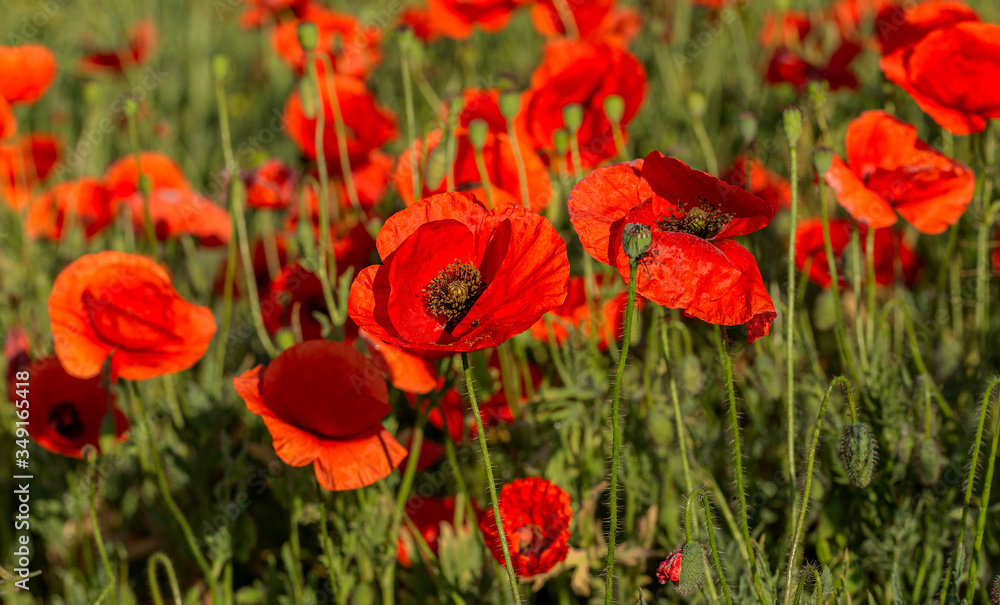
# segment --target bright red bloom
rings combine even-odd
[[[415,394],[427,394],[438,386],[438,375],[433,363],[427,359],[390,344],[384,342],[364,330],[359,330],[359,334],[368,346],[369,353],[375,363],[387,376],[392,385],[403,392]]]
[[[30,413],[27,429],[33,440],[44,449],[65,456],[80,458],[83,446],[91,445],[100,451],[99,440],[102,421],[109,411],[109,393],[100,386],[101,378],[97,376],[87,379],[76,378],[65,371],[55,356],[33,361],[24,368],[31,376],[30,393],[26,398],[30,400]],[[122,440],[128,428],[128,421],[121,411],[112,406],[115,425],[115,433],[118,440]],[[16,392],[12,384],[10,393],[12,400]]]
[[[880,10],[876,21],[875,28],[883,55],[887,55],[915,44],[932,31],[967,21],[980,21],[979,16],[974,10],[960,2],[949,0],[933,0],[919,4],[906,6],[888,4]]]
[[[465,352],[496,346],[530,327],[542,314],[564,302],[569,269],[565,244],[550,222],[522,207],[507,207],[489,210],[472,195],[461,193],[445,193],[429,197],[388,218],[375,240],[383,265],[367,267],[354,279],[347,308],[353,321],[382,340],[401,347],[432,351]]]
[[[45,94],[55,77],[57,66],[54,55],[47,47],[37,44],[26,44],[17,46],[0,46],[0,94],[9,104],[26,103],[33,103]]]
[[[670,580],[675,586],[679,584],[680,580],[682,553],[682,549],[677,549],[669,554],[665,560],[660,563],[657,570],[657,578],[660,584],[665,584]]]
[[[791,203],[791,188],[789,182],[782,176],[771,171],[755,159],[752,159],[750,167],[750,192],[769,203],[775,211],[789,208]],[[746,177],[745,156],[739,155],[736,159],[731,169],[724,179],[728,183],[735,186],[745,188]]]
[[[17,120],[9,103],[0,96],[0,141],[13,136],[17,130]]]
[[[895,232],[891,228],[876,229],[874,255],[876,284],[887,285],[894,283],[897,261],[901,268],[905,285],[911,286],[915,283],[921,263],[914,251],[905,241],[901,233]],[[809,278],[820,287],[827,288],[832,281],[824,243],[821,219],[813,218],[799,221],[796,233],[796,247],[795,262],[801,272],[809,265]],[[830,220],[830,238],[838,274],[840,287],[847,287],[842,264],[842,255],[849,243],[854,224],[849,219]],[[866,252],[868,226],[860,222],[857,226],[862,254]]]
[[[183,172],[177,163],[166,155],[156,152],[141,152],[138,167],[133,153],[121,158],[108,167],[104,174],[104,183],[112,192],[116,199],[125,199],[138,192],[139,168],[144,176],[148,179],[152,190],[163,188],[184,190],[189,188],[189,184],[185,178]]]
[[[955,134],[966,135],[983,131],[990,119],[1000,117],[1000,87],[992,84],[1000,80],[1000,25],[968,21],[932,31],[915,43],[882,57],[881,66],[886,77],[900,86],[913,97],[914,101],[943,128]]]
[[[297,202],[297,175],[296,171],[279,159],[273,158],[268,160],[244,176],[244,181],[246,185],[247,203],[249,208],[278,210],[287,208]]]
[[[523,479],[517,479],[503,487],[499,497],[499,507],[515,573],[520,577],[529,577],[548,571],[564,560],[568,552],[572,514],[570,495],[553,483],[539,477],[530,477]],[[480,528],[495,559],[501,566],[505,564],[493,511],[491,508],[480,520]]]
[[[772,84],[789,83],[799,89],[805,88],[809,81],[826,81],[833,90],[840,88],[856,89],[858,85],[857,78],[850,69],[850,65],[860,53],[862,46],[850,41],[843,41],[830,57],[826,66],[819,66],[808,62],[798,54],[784,47],[777,48],[772,55],[766,75],[767,81]]]
[[[764,17],[764,23],[759,36],[760,43],[767,46],[790,46],[799,44],[810,33],[812,25],[810,16],[808,12],[791,10],[778,13],[767,13]]]
[[[121,73],[126,69],[142,65],[156,49],[158,38],[158,31],[155,23],[152,19],[146,18],[135,23],[130,30],[128,43],[126,47],[109,49],[89,46],[85,47],[87,53],[80,61],[81,70],[87,72],[98,72],[107,71]]]
[[[267,366],[259,365],[234,380],[235,388],[251,412],[260,415],[272,436],[275,452],[285,463],[298,467],[312,464],[318,481],[325,489],[335,491],[352,490],[370,485],[387,476],[406,455],[406,451],[382,425],[380,419],[390,412],[387,387],[377,368],[354,348],[344,343],[318,340],[296,345],[284,351]]]
[[[438,540],[441,523],[452,525],[455,512],[455,498],[451,496],[442,498],[413,496],[407,502],[405,511],[431,551],[436,554],[438,550]],[[404,568],[411,568],[416,554],[420,552],[417,548],[409,524],[403,526],[400,537],[398,538],[397,559]]]
[[[732,186],[654,151],[643,160],[617,164],[593,171],[571,191],[569,202],[570,218],[586,251],[597,260],[615,266],[626,281],[629,276],[629,259],[622,247],[622,230],[627,223],[642,223],[652,228],[653,242],[637,274],[637,293],[665,307],[683,309],[686,316],[721,325],[747,324],[748,339],[752,342],[768,333],[776,313],[753,256],[732,238],[750,233],[767,226],[775,211],[768,203],[738,187]]]
[[[194,236],[202,246],[211,247],[223,246],[229,241],[232,231],[232,222],[228,211],[211,200],[192,191],[179,189],[157,188],[149,194],[149,212],[154,225],[157,240],[164,241],[186,235]],[[130,208],[136,230],[142,232],[145,228],[145,214],[144,201],[141,194],[135,193],[126,200]]]
[[[330,59],[335,73],[364,79],[380,61],[382,56],[380,46],[382,35],[381,30],[364,26],[352,15],[328,10],[316,4],[306,4],[296,19],[287,20],[277,25],[272,32],[272,45],[277,53],[285,62],[299,73],[304,73],[306,57],[298,38],[298,26],[303,22],[314,23],[318,35],[316,52],[326,54]],[[322,62],[317,58],[317,73],[323,73]]]
[[[821,22],[833,22],[838,28],[842,39],[857,39],[859,32],[863,23],[876,15],[885,7],[891,4],[891,0],[836,0],[822,13]]]
[[[621,292],[606,300],[602,299],[597,291],[595,300],[587,304],[585,279],[579,275],[570,278],[567,297],[564,303],[549,313],[553,316],[549,318],[554,339],[561,345],[570,335],[571,328],[578,331],[587,338],[595,328],[599,329],[598,345],[602,350],[608,347],[612,339],[620,340],[623,335],[623,323],[627,302],[627,292]],[[531,327],[531,333],[536,338],[543,341],[548,341],[547,320],[543,317]],[[599,309],[598,326],[594,326],[591,316],[591,305]],[[637,308],[642,308],[644,300],[640,298],[637,302]],[[600,286],[603,282],[599,275],[596,280]]]
[[[895,224],[897,212],[921,232],[931,234],[939,233],[956,223],[972,199],[976,178],[970,169],[935,150],[917,137],[915,128],[882,111],[867,111],[851,123],[846,134],[847,164],[837,156],[824,178],[835,192],[839,203],[856,219],[878,229]]]
[[[529,0],[427,0],[429,20],[442,35],[453,38],[462,39],[471,35],[473,26],[478,26],[487,32],[495,32],[504,28],[508,22],[513,11]]]
[[[120,252],[107,251],[82,256],[64,269],[57,277],[48,300],[48,308],[56,353],[64,368],[73,376],[87,378],[97,375],[109,354],[113,352],[112,375],[130,380],[142,380],[187,369],[203,356],[216,330],[215,321],[210,308],[190,304],[176,292],[166,271],[148,258]]]
[[[624,49],[612,44],[581,41],[556,41],[546,47],[543,61],[533,74],[530,89],[525,93],[520,116],[535,148],[541,150],[551,150],[553,146],[552,138],[555,131],[564,127],[563,108],[570,104],[581,104],[584,110],[583,122],[577,136],[583,167],[590,168],[615,155],[616,151],[611,122],[605,117],[603,105],[606,96],[617,94],[624,99],[625,105],[621,125],[623,130],[637,113],[643,101],[646,89],[646,72],[641,63]]]
[[[323,141],[326,163],[340,173],[339,151],[334,120],[334,110],[330,93],[331,89],[335,90],[347,132],[346,148],[351,163],[368,161],[369,153],[396,137],[397,133],[395,120],[391,113],[378,105],[361,80],[342,75],[319,78],[325,122]],[[317,122],[315,117],[309,119],[304,112],[298,86],[289,97],[284,110],[284,121],[286,132],[304,154],[311,159],[316,159],[315,139]]]
[[[488,196],[475,159],[475,151],[468,137],[468,132],[464,127],[455,132],[457,141],[454,163],[454,189],[471,193],[491,207],[496,208],[510,205],[519,206],[523,205],[519,174],[513,146],[508,136],[503,133],[488,132],[482,153],[492,191]],[[441,130],[434,130],[424,140],[415,142],[417,157],[428,157],[422,176],[422,198],[447,191],[446,163]],[[543,161],[528,144],[519,141],[527,179],[530,209],[537,212],[545,208],[551,199],[552,187],[548,171]],[[408,206],[414,202],[413,196],[412,173],[414,163],[409,148],[401,156],[394,179],[396,190]]]
[[[59,141],[50,135],[33,133],[0,142],[0,192],[10,207],[18,211],[31,200],[33,188],[44,180],[55,168],[59,158],[60,148]]]
[[[461,109],[458,115],[458,123],[463,128],[467,128],[473,120],[478,119],[485,121],[489,127],[489,131],[494,134],[507,133],[507,121],[500,111],[499,102],[500,90],[495,88],[467,88],[462,91]],[[446,119],[448,114],[448,107],[442,107],[442,119]]]
[[[78,224],[82,226],[85,235],[88,239],[95,236],[114,220],[115,207],[110,191],[95,179],[87,177],[72,181],[64,182],[52,187],[42,195],[31,202],[25,226],[28,233],[32,238],[44,238],[57,241],[62,239],[65,230],[69,224]]]
[[[566,2],[570,12],[570,18],[579,38],[593,40],[601,40],[621,46],[626,46],[642,28],[641,20],[637,12],[631,9],[615,8],[615,0],[592,0],[585,2]],[[553,0],[536,0],[532,7],[532,20],[537,30],[544,36],[566,36],[566,19],[560,16],[557,3]]]

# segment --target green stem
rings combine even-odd
[[[691,121],[694,133],[705,158],[707,172],[713,175],[717,175],[719,171],[717,158],[708,133],[701,117],[692,115]],[[793,193],[795,186],[793,181]]]
[[[515,161],[517,168],[523,207],[527,209],[531,208],[530,192],[529,191],[527,174],[522,152],[518,143],[517,134],[513,117],[507,120],[507,131],[510,144],[512,148]]]
[[[520,605],[521,600],[516,573],[514,569],[500,511],[493,471],[489,455],[485,429],[483,425],[474,387],[471,369],[468,357],[468,353],[462,352],[461,356],[466,387],[476,425],[485,468],[493,513],[510,585],[516,605]]]
[[[977,573],[980,554],[985,534],[985,528],[987,516],[989,509],[990,494],[1000,441],[1000,402],[993,413],[993,421],[991,446],[988,465],[984,479],[983,490],[980,500],[980,509],[977,523],[976,534],[967,578],[968,592],[966,599],[968,603],[974,603],[978,579]],[[974,465],[971,469],[975,469]]]
[[[125,110],[130,143],[136,164],[137,178],[137,187],[142,197],[146,239],[149,246],[151,254],[155,259],[159,260],[159,249],[157,244],[156,231],[152,218],[150,206],[150,194],[149,183],[142,172],[141,163],[141,150],[138,137],[135,110]]]
[[[621,388],[629,348],[634,310],[638,262],[632,261],[630,265],[630,274],[623,341],[618,363],[612,397],[612,454],[609,493],[609,530],[606,568],[605,572],[606,582],[605,605],[610,605],[613,601],[613,585],[615,546],[617,530],[617,500],[619,459],[621,446],[621,437],[619,407]]]
[[[426,415],[418,409],[418,417],[414,427],[408,455],[407,465],[397,495],[391,523],[391,536],[399,536],[408,498],[416,472],[423,440]],[[395,561],[398,542],[391,539],[390,550],[390,556],[386,558],[388,562],[383,577],[383,604],[392,605],[394,601],[394,589]]]
[[[342,175],[350,203],[357,213],[362,217],[362,211],[352,172],[347,144],[347,133],[335,84],[329,81],[334,71],[330,57],[327,53],[318,53],[312,52],[313,56],[318,57],[323,63],[329,85],[328,89],[334,118],[335,131],[337,136],[338,152]],[[322,100],[320,100],[318,113],[323,113]],[[312,77],[316,77],[314,63],[311,70]],[[319,83],[315,82],[317,93],[319,92]],[[339,215],[339,206],[334,212]]]
[[[90,486],[90,515],[92,532],[103,564],[108,578],[109,593],[112,604],[116,604],[117,600],[115,586],[115,575],[106,551],[99,524],[96,511],[96,480],[97,474],[96,463],[97,457],[95,454],[90,464],[90,478],[89,482]]]
[[[173,599],[175,605],[182,605],[182,599],[175,571],[171,561],[163,552],[155,552],[149,559],[147,565],[147,574],[151,594],[156,605],[163,605],[162,597],[156,573],[156,566],[158,562],[161,565],[166,573]]]
[[[981,364],[988,348],[989,316],[988,312],[989,298],[989,266],[988,247],[992,226],[1000,209],[1000,201],[989,206],[979,227],[977,242],[976,293],[975,325],[980,335],[979,348],[979,358]],[[991,179],[987,176],[986,183],[992,183]],[[989,200],[984,198],[983,205],[987,204]],[[988,187],[984,183],[984,189]]]
[[[898,298],[894,298],[886,303],[883,307],[879,324],[884,325],[887,319],[888,313],[895,308],[901,309],[903,313],[904,323],[915,365],[920,373],[924,377],[932,391],[936,401],[943,414],[949,419],[954,418],[954,412],[943,396],[926,367],[919,348],[908,307],[904,301]]]
[[[875,248],[875,228],[869,228],[866,237],[866,244],[865,248],[867,271],[866,270],[867,282],[867,318],[866,333],[867,351],[871,352],[874,347],[875,317],[876,307],[876,289],[875,256],[874,252]],[[864,365],[868,365],[866,359]]]
[[[299,535],[299,523],[301,518],[302,508],[302,500],[300,495],[293,496],[290,514],[290,539],[292,555],[292,560],[297,563],[302,560]],[[289,570],[293,587],[294,596],[297,602],[302,602],[304,593],[302,575],[301,570],[297,565]]]
[[[686,492],[691,493],[693,489],[693,483],[687,451],[686,437],[675,375],[675,369],[672,363],[670,340],[667,333],[668,324],[663,320],[660,325],[660,341],[668,373],[668,386],[675,419],[675,424],[678,441],[679,453],[681,460],[682,473]],[[658,316],[663,314],[662,306],[657,306],[655,312]]]
[[[789,145],[790,157],[790,181],[791,189],[790,226],[787,259],[787,316],[785,320],[786,390],[786,428],[787,468],[792,506],[791,517],[795,517],[795,488],[796,484],[795,443],[795,383],[794,364],[795,360],[794,341],[795,329],[794,316],[796,287],[795,289],[796,274],[795,267],[798,206],[798,172],[797,143],[793,142]],[[826,220],[823,226],[826,230]],[[827,254],[831,260],[832,255]]]
[[[334,560],[335,560],[332,542],[331,542],[327,527],[327,513],[322,491],[317,480],[315,485],[320,512],[321,545],[326,558],[326,565],[329,576],[332,582],[337,576],[334,569]],[[337,598],[338,603],[341,599]]]
[[[474,151],[474,159],[480,179],[480,181],[483,187],[486,199],[486,204],[489,209],[494,207],[492,186],[481,148],[476,148]]]
[[[733,603],[718,553],[718,549],[715,538],[713,517],[710,502],[706,493],[703,489],[698,489],[688,497],[693,499],[695,495],[700,495],[704,509],[704,513],[706,520],[706,527],[712,559],[720,582],[725,600],[727,605],[733,605]]]
[[[225,370],[226,353],[232,317],[233,301],[233,292],[235,280],[235,266],[237,250],[236,238],[231,237],[227,246],[227,256],[224,281],[224,293],[222,317],[216,351],[216,382],[214,392],[221,394]],[[235,220],[235,214],[230,220]]]
[[[411,172],[414,202],[421,200],[420,167],[417,160],[416,141],[416,123],[409,57],[407,48],[401,48],[400,58],[404,92],[404,101],[407,120],[407,135],[409,139],[410,156],[414,163]]]

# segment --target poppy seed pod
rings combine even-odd
[[[624,99],[620,95],[615,94],[606,96],[603,102],[603,106],[605,115],[612,124],[619,125],[624,115],[625,107]]]
[[[841,441],[840,452],[841,461],[852,483],[856,486],[862,488],[867,486],[871,481],[877,461],[877,442],[871,434],[867,426],[861,423],[855,423],[845,428]]]
[[[514,118],[520,109],[521,99],[520,93],[513,91],[505,91],[499,94],[498,106],[501,114],[505,119],[510,120]]]
[[[484,148],[489,130],[488,124],[482,119],[476,118],[469,123],[468,130],[468,138],[475,150],[480,151]]]
[[[796,144],[801,137],[802,129],[802,112],[794,105],[786,108],[783,112],[783,126],[786,136],[790,143]]]
[[[818,174],[825,175],[829,170],[832,164],[834,155],[832,150],[827,147],[816,147],[812,153],[812,162],[814,167]]]
[[[297,34],[299,43],[303,50],[308,52],[313,50],[317,47],[318,41],[318,30],[314,23],[307,21],[302,21],[297,28]]]
[[[756,138],[758,130],[758,122],[755,115],[750,112],[742,112],[738,118],[738,128],[744,143],[748,144]]]
[[[652,232],[648,225],[641,223],[629,223],[624,227],[622,239],[623,249],[633,265],[647,252],[652,242]]]
[[[572,134],[578,132],[582,125],[584,116],[583,107],[579,104],[574,104],[563,106],[563,119],[566,129]]]
[[[932,438],[926,438],[921,440],[914,452],[914,461],[918,478],[924,486],[930,486],[935,484],[939,480],[947,461],[937,441]]]

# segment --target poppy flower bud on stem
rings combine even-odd
[[[478,118],[471,121],[468,126],[468,139],[476,151],[480,151],[484,148],[489,128],[487,123],[483,120]]]
[[[297,34],[299,43],[303,50],[307,52],[313,51],[317,47],[318,41],[318,31],[315,24],[308,21],[304,21],[299,24],[297,28]]]
[[[686,100],[689,111],[694,118],[699,119],[703,118],[707,111],[707,100],[701,92],[696,91],[689,94]]]
[[[583,107],[579,104],[568,104],[563,109],[563,119],[566,129],[570,134],[574,134],[578,132],[582,125],[584,112],[583,111]]]
[[[564,129],[559,129],[553,132],[553,146],[558,156],[564,156],[568,150],[569,142],[569,137],[568,132]]]
[[[864,423],[854,423],[845,428],[841,441],[840,456],[843,465],[852,483],[856,486],[862,488],[866,487],[871,481],[877,461],[877,443]]]
[[[227,56],[219,54],[212,57],[212,69],[214,77],[218,80],[224,80],[228,74],[230,66],[229,60]]]
[[[647,252],[651,244],[652,239],[651,230],[648,225],[641,223],[629,223],[624,227],[622,239],[624,251],[629,258],[632,265],[636,264]]]
[[[139,106],[138,101],[134,98],[130,97],[126,97],[123,103],[123,109],[125,113],[128,118],[133,118],[137,115]]]
[[[742,112],[738,118],[738,128],[744,143],[748,145],[756,138],[758,130],[758,122],[755,115],[750,112]]]
[[[620,95],[615,94],[606,96],[603,103],[603,108],[606,116],[613,125],[619,125],[624,115],[625,106],[623,98]]]
[[[785,134],[789,142],[794,145],[798,143],[802,132],[802,112],[794,105],[786,108],[783,112],[783,125]]]
[[[520,93],[513,91],[505,91],[499,94],[499,107],[501,115],[506,119],[510,120],[514,118],[520,109],[521,100]]]
[[[705,567],[705,553],[700,544],[694,541],[688,541],[680,548],[671,553],[660,565],[657,571],[657,577],[661,584],[666,584],[668,580],[673,583],[678,593],[684,595],[691,594],[700,589]]]
[[[829,170],[832,164],[834,153],[829,147],[816,147],[812,153],[812,159],[813,165],[818,175],[822,178]]]

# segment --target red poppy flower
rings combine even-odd
[[[158,38],[158,31],[155,23],[152,19],[146,18],[138,21],[130,28],[128,43],[126,47],[113,49],[85,47],[86,54],[80,61],[81,70],[87,72],[100,72],[107,71],[121,73],[126,69],[142,65],[156,49]]]
[[[154,225],[157,239],[163,241],[186,235],[194,236],[203,247],[216,247],[225,245],[231,237],[232,225],[229,212],[212,201],[192,191],[180,189],[156,188],[149,195],[149,212]],[[135,193],[125,201],[130,207],[135,228],[141,232],[145,229],[145,203],[141,194]]]
[[[138,167],[134,154],[127,155],[116,161],[107,168],[104,174],[105,185],[110,189],[116,199],[125,199],[138,192],[139,168],[144,176],[148,179],[152,190],[162,188],[182,190],[188,189],[189,185],[177,163],[166,155],[155,152],[141,152]]]
[[[473,120],[480,119],[487,123],[490,132],[496,134],[501,133],[506,134],[508,130],[506,119],[500,111],[499,102],[499,90],[495,88],[467,88],[462,91],[461,108],[458,117],[458,123],[463,128],[467,128]],[[446,105],[442,110],[442,119],[447,119],[448,109]]]
[[[379,371],[370,360],[345,343],[316,340],[296,345],[284,351],[267,366],[258,365],[234,380],[235,388],[251,412],[260,415],[272,436],[275,452],[285,463],[298,467],[312,464],[318,482],[327,490],[338,491],[356,489],[370,485],[388,475],[406,455],[406,451],[382,425],[380,419],[390,412],[387,387]]]
[[[432,42],[440,37],[442,33],[431,19],[429,11],[426,8],[418,6],[407,6],[402,12],[399,18],[399,24],[413,31],[414,36],[426,44]]]
[[[142,380],[187,369],[203,356],[216,330],[211,309],[187,303],[174,289],[166,271],[150,259],[120,252],[107,251],[81,257],[65,268],[57,277],[48,300],[48,307],[56,353],[67,372],[84,379],[97,375],[109,354],[113,353],[113,376],[131,380]]]
[[[296,171],[279,159],[274,158],[268,160],[244,176],[246,186],[247,204],[249,208],[278,210],[287,208],[297,202],[297,176]]]
[[[821,22],[832,22],[838,27],[841,37],[845,39],[856,39],[863,23],[876,15],[885,7],[891,4],[891,0],[835,0],[823,13]]]
[[[441,34],[453,38],[462,39],[471,35],[473,26],[478,26],[488,32],[496,32],[502,30],[508,22],[513,11],[529,0],[427,0],[429,19]]]
[[[264,25],[279,22],[286,13],[296,18],[304,14],[306,9],[309,5],[309,0],[241,0],[247,5],[240,17],[240,25],[245,29],[259,28]]]
[[[625,106],[621,123],[623,130],[636,114],[642,104],[646,88],[646,72],[641,63],[624,49],[612,44],[581,41],[556,41],[546,47],[543,61],[533,74],[530,88],[525,94],[522,106],[521,117],[536,149],[552,150],[552,133],[564,127],[563,108],[570,104],[581,104],[584,110],[583,122],[577,136],[583,167],[591,168],[616,154],[611,123],[604,115],[603,100],[610,95],[619,95],[625,100]]]
[[[34,441],[48,451],[69,457],[80,458],[83,446],[91,445],[100,451],[99,442],[102,421],[109,411],[108,392],[100,386],[101,378],[96,376],[88,379],[76,378],[65,371],[55,356],[33,361],[25,368],[31,375],[30,394],[31,413],[28,419],[28,431]],[[128,421],[121,411],[112,406],[117,440],[123,440],[128,427]]]
[[[862,46],[850,41],[843,41],[830,57],[826,66],[819,66],[808,62],[798,54],[784,47],[777,48],[772,55],[766,75],[767,81],[773,84],[788,83],[802,90],[811,81],[826,81],[833,90],[840,88],[857,89],[858,81],[849,66],[860,53]]]
[[[901,233],[895,232],[890,228],[876,229],[874,255],[876,284],[887,285],[894,283],[897,262],[901,269],[904,283],[908,286],[914,285],[921,264],[913,249],[906,243]],[[809,278],[823,289],[829,287],[831,280],[825,247],[821,219],[800,219],[796,232],[796,247],[795,262],[800,271],[809,266]],[[850,220],[830,220],[830,237],[838,273],[840,287],[848,287],[842,265],[842,255],[849,243],[854,226]],[[868,226],[863,223],[857,224],[862,254],[866,252]]]
[[[755,159],[752,159],[750,169],[750,192],[769,203],[775,211],[789,208],[791,203],[791,190],[790,185],[786,179],[780,175],[771,171]],[[724,180],[731,185],[745,188],[746,175],[745,166],[745,156],[739,155],[736,159],[731,169]]]
[[[880,10],[876,20],[875,29],[883,54],[887,55],[915,44],[931,32],[962,22],[980,20],[978,14],[971,8],[960,2],[948,0],[931,0],[931,1],[904,7],[900,5],[890,4]]]
[[[57,66],[54,55],[47,47],[37,44],[26,44],[17,46],[0,46],[0,94],[9,104],[26,103],[33,103],[45,94],[55,77]]]
[[[60,145],[55,137],[45,134],[32,133],[4,141],[0,145],[0,193],[12,208],[19,211],[31,200],[33,188],[47,178],[56,167],[60,152]]]
[[[17,120],[10,105],[4,98],[0,97],[0,141],[13,136],[17,130]]]
[[[660,584],[665,584],[669,581],[676,585],[680,584],[680,579],[682,555],[683,549],[679,548],[669,554],[665,560],[660,563],[657,570],[657,578]]]
[[[451,496],[442,498],[414,496],[407,501],[405,512],[431,551],[436,554],[438,550],[438,539],[442,522],[449,525],[453,523],[455,511],[455,498]],[[406,568],[411,568],[416,554],[420,551],[416,548],[415,540],[409,525],[404,525],[401,535],[398,539],[397,554],[397,561]]]
[[[290,66],[300,74],[304,72],[306,57],[298,38],[298,26],[303,22],[314,23],[318,35],[316,52],[329,55],[335,73],[364,79],[380,61],[382,56],[380,46],[382,35],[380,29],[364,26],[353,16],[328,10],[316,4],[307,4],[296,19],[287,20],[279,24],[273,29],[271,41],[276,53]],[[322,62],[317,60],[317,70],[323,74]]]
[[[515,573],[520,577],[529,577],[548,571],[566,558],[570,534],[569,527],[572,517],[570,495],[553,483],[538,477],[513,480],[502,488],[499,499],[499,507]],[[505,564],[493,512],[491,508],[480,520],[480,529],[496,561]]]
[[[68,224],[78,224],[82,226],[85,235],[88,239],[95,236],[114,220],[115,209],[110,191],[95,179],[87,177],[72,181],[61,183],[52,187],[42,195],[31,202],[25,226],[29,235],[34,238],[44,238],[57,241],[62,239],[64,231]]]
[[[427,359],[390,344],[384,342],[364,330],[359,330],[359,334],[368,346],[369,353],[375,363],[386,375],[392,385],[403,392],[415,394],[427,394],[438,386],[438,376],[434,365]]]
[[[847,163],[836,156],[824,179],[835,192],[839,203],[856,219],[878,229],[895,224],[897,212],[921,232],[931,234],[940,233],[956,222],[972,199],[976,178],[971,170],[938,152],[917,137],[915,128],[881,111],[867,111],[849,125],[846,137]]]
[[[620,292],[606,301],[597,296],[594,301],[587,304],[585,279],[579,275],[570,278],[567,297],[564,303],[550,312],[550,319],[553,336],[557,343],[562,344],[570,335],[570,329],[575,329],[588,338],[594,328],[591,318],[591,305],[595,306],[601,312],[598,320],[600,331],[598,345],[602,350],[608,347],[612,339],[620,340],[623,335],[623,326],[624,314],[627,303],[627,292]],[[543,341],[548,341],[548,328],[544,317],[532,326],[531,332],[534,337]],[[638,309],[642,307],[644,301],[640,298],[637,302]],[[604,283],[600,275],[596,279],[598,285]]]
[[[350,317],[361,327],[384,341],[401,347],[432,351],[470,351],[496,346],[531,326],[544,312],[564,302],[569,269],[565,243],[547,220],[519,206],[489,210],[472,195],[461,193],[444,193],[430,197],[391,216],[377,235],[376,245],[384,265],[364,268],[352,284],[348,305]]]
[[[627,223],[647,224],[652,230],[653,242],[637,276],[637,293],[665,307],[683,309],[687,316],[722,325],[747,324],[748,339],[752,342],[768,333],[776,313],[753,256],[731,238],[751,233],[767,225],[775,213],[771,205],[739,187],[735,187],[654,151],[642,160],[608,166],[592,172],[571,191],[569,202],[570,219],[586,251],[597,260],[615,266],[626,281],[629,276],[629,259],[622,248],[622,230]]]
[[[464,127],[455,132],[457,141],[454,163],[455,189],[471,193],[491,207],[498,208],[509,205],[523,205],[519,174],[513,146],[508,136],[502,133],[487,133],[482,155],[491,189],[488,196],[475,159],[475,150],[468,137],[468,132]],[[442,131],[434,130],[422,141],[418,140],[414,144],[417,156],[428,158],[421,177],[423,198],[447,191],[447,182]],[[545,208],[551,199],[552,187],[548,170],[542,160],[529,145],[519,141],[527,179],[530,209],[537,212]],[[414,165],[410,148],[401,155],[394,179],[396,190],[408,206],[414,202],[413,196],[412,173]]]
[[[362,163],[368,159],[369,153],[395,137],[397,133],[395,120],[391,113],[378,105],[361,80],[343,75],[336,75],[319,79],[325,118],[323,137],[324,150],[327,163],[339,173],[340,169],[339,150],[334,121],[334,113],[330,93],[331,87],[335,90],[347,132],[346,148],[351,162]],[[290,96],[284,110],[285,131],[307,157],[314,160],[316,156],[315,139],[317,120],[306,116],[303,110],[298,86]]]
[[[570,17],[579,37],[584,39],[601,40],[624,46],[641,30],[641,22],[636,12],[632,10],[615,8],[615,0],[593,0],[586,2],[567,2],[571,13]],[[553,0],[537,0],[532,7],[532,20],[537,30],[544,36],[566,36],[566,19],[560,16],[557,2]]]
[[[1000,80],[1000,25],[967,21],[930,32],[914,44],[883,57],[880,65],[887,78],[899,85],[911,95],[916,103],[943,128],[955,134],[966,135],[983,131],[990,119],[1000,117],[1000,87],[982,84]]]
[[[811,31],[812,25],[809,12],[790,10],[777,13],[770,12],[765,14],[763,26],[759,35],[760,43],[766,46],[792,46],[800,44]]]
[[[366,158],[358,163],[352,162],[351,171],[359,204],[364,210],[371,210],[377,203],[381,201],[388,189],[395,162],[393,157],[378,150],[372,150]],[[338,199],[342,207],[351,207],[351,202],[345,182],[338,169],[332,176],[331,183],[337,194]]]
[[[283,327],[292,327],[298,324],[303,340],[313,340],[322,338],[323,324],[315,317],[313,313],[329,314],[320,280],[315,274],[297,264],[284,268],[278,278],[273,281],[267,289],[268,298],[262,305],[263,322],[268,331],[273,334]]]
[[[431,440],[425,436],[423,440],[416,464],[416,470],[419,472],[425,472],[439,462],[444,456],[446,452],[445,446],[441,444]],[[412,451],[412,430],[408,429],[404,429],[399,434],[398,441],[404,445],[408,451]],[[408,464],[408,454],[400,463],[401,468],[406,468]]]

